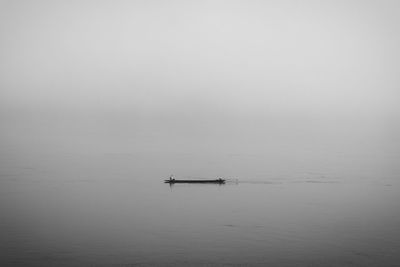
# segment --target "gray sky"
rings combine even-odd
[[[400,45],[400,5],[398,1],[0,1],[0,104],[3,110],[122,110],[126,110],[151,115],[163,113],[173,114],[184,113],[234,116],[268,116],[272,114],[321,114],[337,116],[355,115],[382,116],[398,114]]]

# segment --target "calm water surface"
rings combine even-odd
[[[119,153],[60,153],[42,152],[21,154],[12,151],[2,153],[1,188],[1,245],[3,266],[149,266],[156,265],[169,266],[240,265],[263,266],[397,266],[400,261],[400,189],[396,170],[384,173],[384,166],[361,164],[345,165],[349,160],[349,156],[340,164],[334,164],[325,157],[306,160],[311,164],[297,164],[296,156],[280,165],[271,166],[271,155],[217,155]],[[230,180],[224,185],[170,185],[161,183],[175,169],[177,178],[198,174],[210,179],[228,172]],[[377,162],[376,158],[363,158],[363,162]]]
[[[10,124],[1,132],[0,155],[0,243],[2,266],[253,266],[398,266],[400,259],[400,169],[397,137],[374,130],[380,128],[339,128],[315,127],[308,129],[303,124],[293,131],[265,129],[247,132],[241,128],[221,132],[183,133],[173,128],[166,130],[147,129],[143,132],[122,125],[116,128],[105,126],[67,128],[61,121],[57,124],[45,123],[41,126],[31,123]],[[210,178],[223,177],[229,179],[225,185],[169,185],[162,182],[172,174],[178,178]]]

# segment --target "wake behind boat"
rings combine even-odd
[[[183,179],[179,180],[171,177],[163,182],[171,184],[178,183],[214,183],[221,184],[225,183],[226,180],[221,178],[217,179],[209,180],[203,179],[199,180]]]

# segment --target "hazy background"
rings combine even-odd
[[[270,255],[277,255],[295,243],[301,247],[308,242],[300,225],[307,224],[291,205],[307,205],[316,192],[322,202],[321,211],[332,209],[337,213],[327,215],[321,225],[321,234],[335,217],[363,210],[374,220],[381,217],[379,211],[386,210],[382,225],[373,223],[351,239],[390,249],[393,256],[398,252],[400,241],[394,237],[400,223],[400,190],[397,181],[400,174],[400,108],[398,104],[400,93],[400,5],[398,1],[0,1],[0,164],[3,229],[3,250],[8,251],[9,261],[17,265],[71,265],[54,248],[64,240],[54,233],[70,233],[69,237],[83,237],[79,223],[67,229],[48,217],[55,211],[60,215],[73,211],[69,218],[79,218],[76,207],[88,207],[85,213],[98,226],[91,237],[64,248],[70,254],[72,247],[83,255],[68,254],[73,265],[100,262],[109,255],[109,263],[134,263],[140,255],[147,264],[178,263],[168,255],[179,255],[205,233],[218,233],[211,222],[218,212],[208,210],[210,202],[223,200],[220,208],[234,212],[221,215],[220,225],[231,227],[234,213],[245,226],[266,226],[272,222],[258,215],[255,206],[268,207],[269,200],[263,198],[272,195],[277,206],[271,207],[272,213],[279,216],[281,204],[288,216],[271,223],[283,227],[271,231],[278,237],[297,222],[300,227],[285,241],[269,243]],[[228,233],[220,243],[225,261],[200,249],[212,246],[212,240],[195,246],[208,264],[235,264],[239,259],[230,257],[247,248],[242,263],[265,264],[262,251],[268,246],[256,242],[273,240],[264,227],[256,233],[243,229],[237,230],[247,242],[232,247],[237,237]],[[178,177],[221,177],[239,179],[238,187],[200,188],[205,191],[197,195],[194,187],[181,187],[174,191],[159,182],[173,173]],[[121,229],[121,237],[128,232],[142,233],[142,239],[133,238],[119,246],[108,237],[109,243],[126,249],[146,244],[150,247],[135,254],[117,249],[106,254],[94,248],[103,232],[113,232],[98,225],[112,217],[117,219],[109,224]],[[151,239],[141,230],[152,223],[158,234],[169,233],[167,227],[196,215],[199,209],[204,228],[189,220],[185,238],[165,236],[165,244],[157,238]],[[344,262],[333,252],[331,264],[394,265],[399,261],[391,255],[385,263],[380,253],[376,255],[356,244],[361,249],[354,255],[368,255],[370,262],[349,256]],[[192,199],[197,210],[174,211],[166,215],[163,211],[173,192],[179,207]],[[106,215],[92,206],[85,197],[74,199],[77,194],[81,196],[94,194],[101,207],[122,211]],[[288,266],[302,259],[307,265],[314,254],[299,249]],[[386,234],[374,233],[377,237],[390,236],[394,239],[386,244],[371,240],[369,234],[378,229],[387,229]],[[256,191],[272,182],[283,183],[288,191],[281,195],[269,187],[265,191]],[[317,237],[333,244],[327,251],[337,251],[333,236]],[[346,237],[355,230],[346,224],[343,228]],[[46,240],[50,242],[37,249],[35,240]],[[149,261],[152,248],[159,257],[155,262]],[[269,262],[282,266],[284,255]],[[340,184],[343,191],[338,195],[331,183]],[[163,249],[171,244],[181,244],[167,253]],[[309,218],[319,215],[318,210],[310,209]],[[36,226],[49,224],[42,233]],[[245,218],[253,218],[257,223],[249,224]],[[342,210],[347,204],[355,209]],[[128,220],[124,212],[133,212]],[[361,223],[367,217],[356,216]],[[72,188],[66,182],[80,185]],[[54,206],[42,205],[53,202]]]
[[[320,151],[321,147],[342,148],[349,152],[353,145],[370,153],[399,152],[399,65],[400,60],[399,5],[396,1],[213,1],[171,1],[167,3],[155,1],[1,1],[0,29],[1,37],[0,49],[1,145],[24,153],[53,148],[88,151],[95,149],[107,152],[126,150],[180,152],[233,153],[262,153],[274,146],[305,149]]]

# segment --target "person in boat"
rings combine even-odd
[[[218,181],[221,182],[224,180],[221,178],[219,178]]]
[[[172,175],[171,175],[169,179],[170,182],[176,181],[175,180]]]

